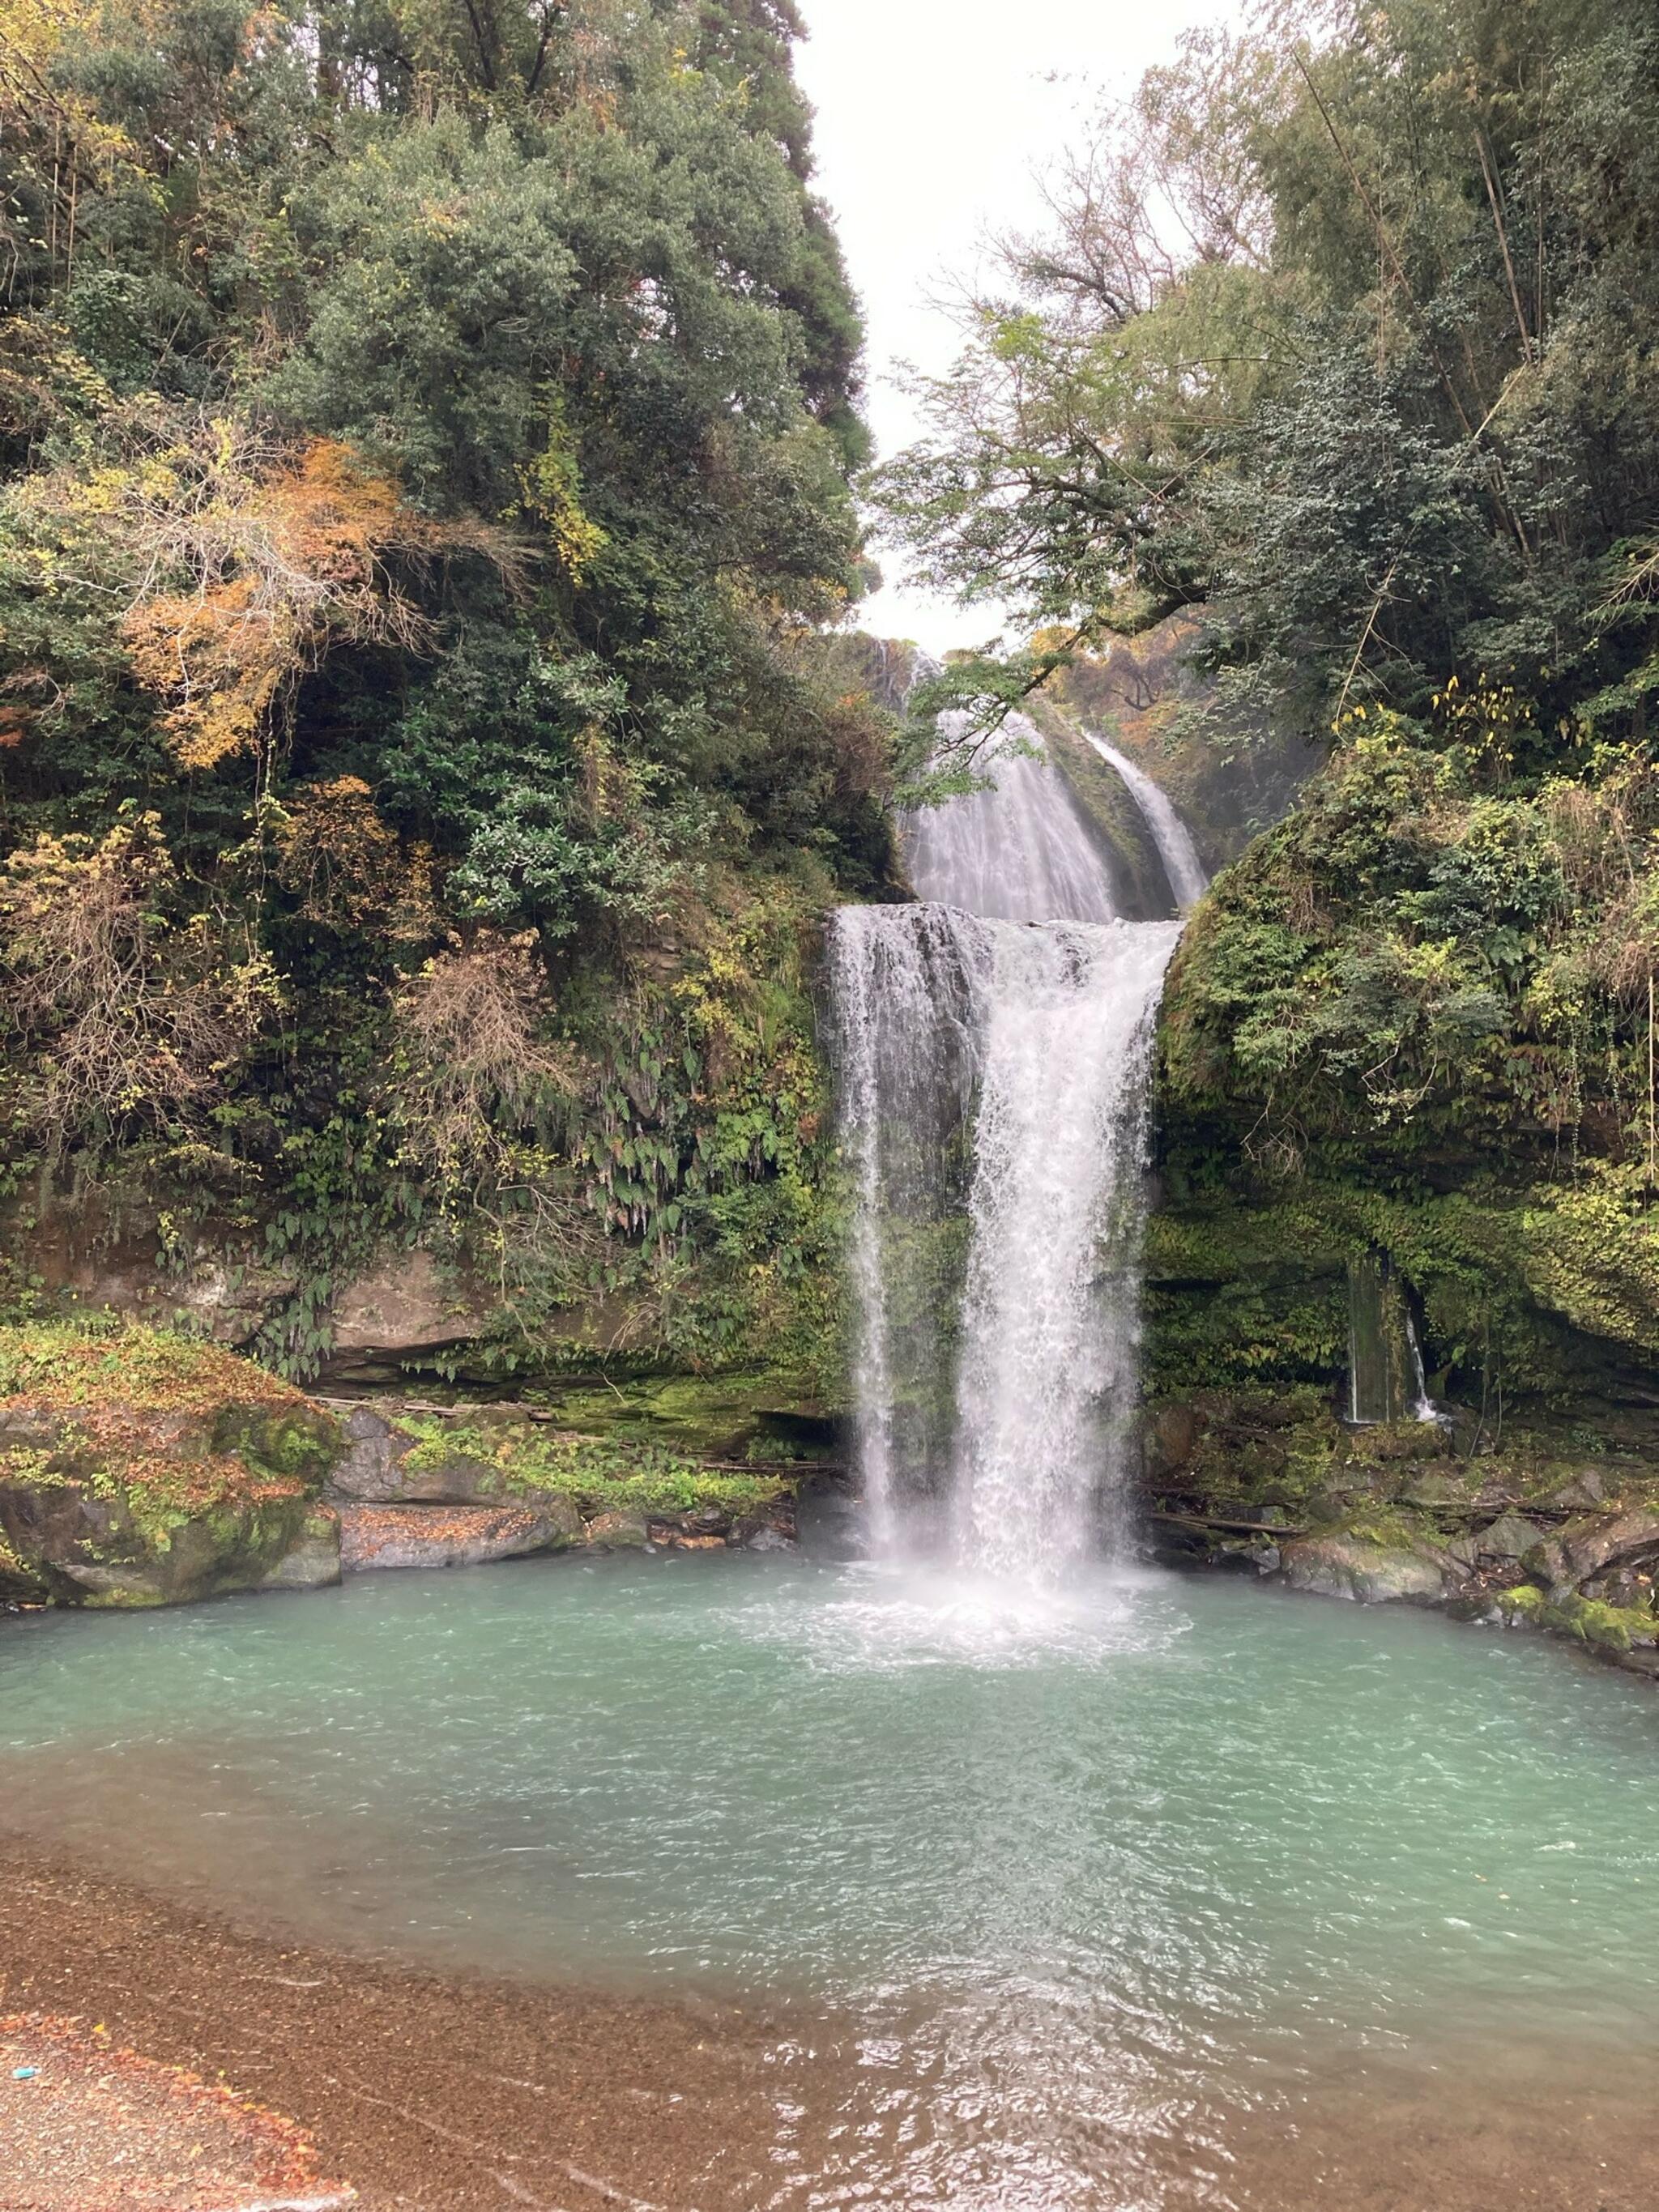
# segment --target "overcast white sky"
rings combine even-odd
[[[817,110],[817,188],[836,210],[854,282],[864,301],[869,328],[869,413],[883,456],[908,442],[915,417],[891,380],[895,363],[906,358],[935,372],[948,366],[955,347],[951,322],[927,301],[945,289],[950,271],[971,271],[984,231],[1036,225],[1032,171],[1069,139],[1101,88],[1126,91],[1147,65],[1168,56],[1184,27],[1233,17],[1223,0],[802,0],[811,37],[798,52],[797,72]],[[903,587],[896,554],[881,556],[889,586],[860,611],[861,623],[884,635],[915,637],[933,649],[981,642],[998,627],[994,611],[959,610]]]

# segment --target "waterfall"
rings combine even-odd
[[[1346,1417],[1352,1425],[1366,1425],[1410,1419],[1429,1424],[1441,1418],[1429,1397],[1422,1353],[1414,1320],[1403,1284],[1385,1255],[1367,1251],[1349,1261],[1349,1375]]]
[[[991,994],[981,1036],[980,1091],[957,1382],[956,1495],[960,1553],[976,1563],[1002,1571],[1060,1566],[1087,1549],[1097,1518],[1115,1518],[1139,1373],[1139,1259],[1150,1018],[1176,933],[1173,926],[1112,922],[1099,927],[1004,928],[996,934]]]
[[[1116,771],[1134,799],[1160,855],[1176,906],[1183,911],[1196,903],[1207,888],[1208,877],[1199,858],[1191,836],[1168,794],[1133,759],[1107,740],[1086,730],[1083,732],[1094,750]]]
[[[994,761],[995,787],[981,789],[912,817],[905,828],[904,852],[910,880],[919,899],[953,904],[981,917],[1021,921],[1074,921],[1104,923],[1115,911],[1097,849],[1066,780],[1042,757],[1006,752]],[[1027,717],[1012,714],[1003,726],[1006,738],[1037,746],[1042,740]],[[945,726],[964,717],[945,715]]]
[[[968,1566],[1024,1576],[1053,1573],[1114,1534],[1137,1386],[1147,1068],[1153,1012],[1179,923],[1133,924],[1116,916],[1101,860],[1060,776],[1040,757],[999,761],[994,788],[950,801],[906,826],[906,848],[919,903],[842,909],[830,939],[842,1137],[853,1185],[852,1274],[856,1310],[857,1442],[874,1551],[883,1558],[944,1550]]]
[[[945,1492],[952,1433],[948,1385],[952,1362],[951,1320],[961,1285],[960,1224],[967,1199],[972,1103],[993,954],[989,927],[951,907],[848,907],[837,915],[830,943],[839,1056],[841,1136],[854,1176],[851,1271],[856,1322],[854,1362],[858,1453],[875,1549],[886,1555],[898,1547],[901,1502],[914,1505]]]

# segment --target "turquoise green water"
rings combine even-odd
[[[1153,1577],[1081,1583],[1065,1601],[793,1562],[709,1557],[362,1577],[341,1591],[129,1618],[38,1617],[0,1632],[0,1802],[5,1820],[313,1934],[422,1958],[522,1972],[851,2008],[868,2028],[865,2063],[933,2100],[965,2097],[1004,2163],[931,2203],[1080,2204],[1102,2143],[1355,2061],[1476,2051],[1651,2052],[1659,2039],[1650,1942],[1659,1863],[1659,1698],[1542,1642],[1212,1582]]]

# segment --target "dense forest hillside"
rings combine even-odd
[[[812,176],[808,112],[791,75],[792,0],[553,0],[532,8],[16,3],[0,44],[5,287],[0,334],[0,1074],[7,1299],[22,1310],[63,1289],[187,1310],[289,1372],[311,1373],[335,1340],[343,1286],[418,1241],[447,1300],[511,1362],[526,1341],[605,1344],[695,1362],[823,1353],[824,1103],[805,977],[812,929],[827,900],[884,881],[891,720],[856,681],[857,648],[827,637],[866,574],[848,477],[867,457],[857,402],[860,322]]]

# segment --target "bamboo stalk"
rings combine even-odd
[[[1442,384],[1466,434],[1473,438],[1476,434],[1413,290],[1399,253],[1383,221],[1381,211],[1365,184],[1330,111],[1299,52],[1293,52],[1292,58],[1314,101],[1357,194],[1372,225],[1381,251],[1384,253],[1424,337]]]
[[[1529,362],[1533,358],[1532,338],[1524,317],[1495,170],[1484,131],[1477,123],[1475,129],[1477,149],[1505,270],[1511,301],[1524,359]]]

